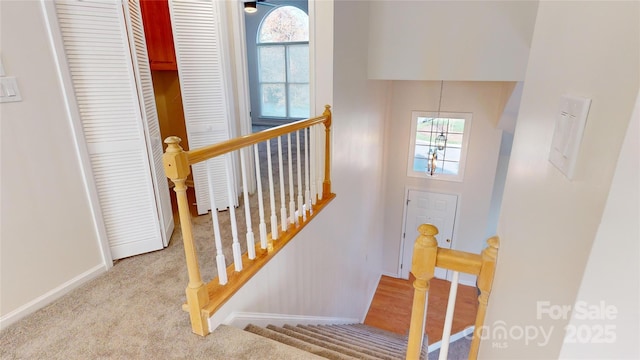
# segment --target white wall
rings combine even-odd
[[[48,38],[40,3],[35,1],[2,1],[1,26],[2,61],[7,76],[16,76],[23,98],[22,102],[0,104],[2,192],[0,270],[1,275],[0,310],[4,326],[49,301],[88,277],[105,270],[77,153],[75,148],[70,121],[67,114],[52,50]]]
[[[370,79],[410,80],[518,81],[524,78],[538,1],[373,1],[371,5],[371,24],[369,38],[370,43],[368,69]]]
[[[406,176],[407,172],[411,124],[411,112],[415,110],[437,111],[440,92],[440,82],[404,81],[393,81],[385,143],[389,144],[386,152],[385,185],[384,253],[383,272],[390,274],[396,274],[398,270],[403,228],[403,213],[406,187],[431,192],[458,194],[458,212],[452,244],[452,248],[470,252],[479,253],[484,244],[490,205],[500,147],[502,131],[494,127],[500,117],[506,96],[505,89],[513,87],[508,83],[488,82],[444,82],[441,110],[449,112],[469,112],[473,113],[467,159],[463,182],[453,182]],[[412,244],[416,239],[407,239]]]
[[[221,323],[234,311],[351,318],[363,319],[380,275],[383,197],[382,188],[382,147],[386,83],[367,80],[366,69],[360,65],[367,59],[368,3],[347,1],[318,1],[310,3],[310,13],[316,13],[318,27],[316,32],[318,48],[315,61],[325,69],[328,63],[333,64],[334,73],[319,70],[317,77],[319,91],[316,95],[318,104],[334,99],[332,187],[338,197],[284,249],[227,302],[211,319],[212,326]],[[333,32],[341,35],[334,39]]]
[[[563,328],[568,322],[568,317],[555,320],[544,314],[538,318],[537,307],[539,301],[548,301],[550,305],[571,306],[575,302],[588,258],[603,212],[620,149],[636,98],[640,76],[640,23],[638,19],[640,2],[566,2],[542,1],[539,7],[507,178],[498,231],[502,242],[494,284],[485,325],[492,327],[499,321],[509,330],[515,329],[503,342],[490,337],[481,342],[480,357],[492,359],[543,358],[558,358],[564,337]],[[590,98],[592,102],[580,150],[574,181],[569,181],[547,161],[560,97],[564,92]],[[518,330],[526,326],[552,332],[547,343],[540,335],[529,343],[518,337]],[[609,279],[620,286],[627,286],[622,279]],[[619,260],[611,257],[608,262],[614,265]],[[610,246],[625,246],[616,240]]]
[[[615,308],[616,314],[595,313],[585,318],[583,313],[573,312],[569,326],[575,330],[577,335],[569,338],[566,337],[559,357],[576,359],[595,358],[640,359],[640,345],[638,341],[640,330],[640,226],[638,221],[640,217],[640,93],[628,128],[617,165],[602,219],[587,264],[574,308],[582,306],[599,306],[603,301],[606,307]],[[598,341],[607,338],[607,343]],[[620,277],[624,281],[614,281]],[[599,332],[603,337],[597,337]]]

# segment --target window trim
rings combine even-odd
[[[411,128],[409,145],[407,171],[407,176],[410,177],[424,178],[432,180],[463,182],[468,150],[470,135],[471,135],[472,113],[460,112],[444,112],[422,111],[412,111],[411,122]],[[416,137],[417,127],[417,120],[419,117],[442,118],[464,119],[465,123],[463,131],[463,136],[460,154],[460,160],[458,163],[458,175],[444,174],[437,174],[431,175],[427,174],[426,170],[422,172],[415,171],[413,167],[415,156]]]

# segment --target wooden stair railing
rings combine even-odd
[[[303,120],[185,152],[180,145],[181,138],[173,136],[166,139],[167,148],[162,158],[166,175],[175,185],[173,189],[176,193],[188,274],[188,284],[186,290],[186,303],[183,307],[189,314],[193,332],[202,336],[209,334],[208,320],[223,304],[255,274],[336,196],[331,191],[331,153],[330,140],[332,116],[330,106],[326,105],[322,116]],[[260,242],[255,242],[250,228],[251,220],[247,215],[247,253],[240,254],[233,206],[229,208],[234,243],[233,248],[235,262],[227,267],[221,249],[218,231],[214,231],[218,276],[205,285],[201,275],[193,234],[193,226],[187,198],[187,179],[192,165],[220,156],[226,156],[235,151],[239,152],[246,214],[250,215],[248,210],[247,179],[246,153],[252,146],[254,151],[260,216]],[[258,150],[259,143],[267,142],[268,170],[272,170],[270,141],[277,138],[282,212],[279,224],[275,207],[273,173],[269,173],[269,186],[272,233],[267,234],[265,221]],[[293,199],[291,136],[295,131],[297,142],[297,162],[298,208],[295,210],[295,202],[290,202],[290,216],[286,216],[286,210],[283,179],[282,138],[286,135],[289,141],[289,167],[290,199]],[[302,148],[305,156],[304,191],[300,155]],[[315,139],[323,132],[314,130],[324,125],[324,145]],[[214,208],[212,215],[215,229],[217,225],[217,214]],[[323,159],[316,163],[316,149]],[[322,191],[319,185],[315,188],[317,174],[318,182],[322,182]],[[300,137],[304,138],[304,149],[300,143]]]
[[[493,281],[500,239],[496,236],[487,240],[488,245],[479,255],[451,249],[439,248],[435,237],[438,233],[438,229],[430,224],[423,224],[418,227],[419,237],[415,240],[411,271],[415,277],[414,286],[414,296],[408,340],[406,359],[419,359],[422,347],[423,336],[426,322],[427,296],[430,280],[434,277],[435,267],[453,270],[454,274],[444,327],[442,345],[440,352],[440,359],[446,359],[451,325],[455,303],[458,273],[462,272],[477,275],[477,285],[480,291],[478,298],[478,307],[468,359],[476,360],[477,356],[489,297]]]

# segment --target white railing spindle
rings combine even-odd
[[[255,242],[254,235],[252,229],[252,222],[250,208],[250,204],[249,200],[247,179],[246,168],[246,148],[240,149],[241,167],[241,173],[243,190],[244,206],[245,210],[246,230],[246,234],[247,248],[248,258],[252,260],[256,258],[255,246]]]
[[[446,312],[444,325],[441,344],[438,360],[446,360],[448,355],[448,351],[452,326],[453,319],[459,278],[459,271],[453,271],[453,273],[450,290]]]
[[[316,170],[317,192],[318,200],[322,199],[323,193],[322,189],[322,185],[324,180],[324,166],[322,166],[324,163],[325,142],[324,139],[324,129],[321,125],[317,125],[316,128],[317,150],[317,165]]]
[[[232,245],[232,249],[234,261],[234,266],[236,271],[242,271],[242,254],[240,245],[238,237],[237,225],[235,213],[235,204],[233,192],[232,187],[236,186],[232,182],[231,173],[233,169],[232,165],[231,156],[232,153],[227,153],[225,157],[225,162],[227,181],[227,190],[229,201],[229,206],[228,210],[229,212],[231,229],[233,242]]]
[[[300,144],[300,131],[296,131],[296,150],[297,148],[296,155],[297,162],[296,166],[297,168],[298,198],[297,196],[298,204],[298,218],[303,218],[301,219],[306,220],[306,214],[303,207],[303,190],[302,185],[301,164],[301,160],[300,155],[301,151]]]
[[[272,240],[278,240],[278,228],[276,210],[274,189],[272,165],[270,140],[267,140],[267,161],[268,167],[269,187],[270,197],[271,219],[271,224]]]
[[[257,190],[258,194],[259,214],[260,221],[259,225],[260,241],[262,250],[267,248],[267,232],[265,220],[264,215],[263,192],[262,190],[260,162],[259,152],[258,148],[259,144],[254,144],[254,151],[256,174]]]
[[[310,186],[311,196],[312,205],[315,205],[317,201],[316,178],[315,171],[316,173],[316,151],[315,144],[316,146],[315,135],[315,126],[309,127],[310,135],[310,152],[309,156],[310,162],[310,176],[311,182]]]
[[[292,225],[297,223],[297,219],[295,215],[294,185],[293,174],[292,151],[291,137],[291,133],[287,133],[288,149],[288,167],[289,189],[289,202],[290,218],[289,220]]]
[[[306,206],[305,215],[306,217],[306,211],[309,211],[310,214],[312,209],[311,203],[310,192],[310,185],[309,162],[310,164],[309,157],[309,134],[308,129],[303,129],[304,135],[304,145],[305,149],[304,158],[305,185],[305,202]]]
[[[282,138],[280,135],[278,138],[278,151],[279,171],[280,187],[280,191],[281,215],[280,213],[281,219],[281,229],[284,233],[287,229],[287,221],[286,202],[285,198],[284,175],[283,165],[282,150]]]
[[[215,203],[214,193],[213,182],[211,178],[211,171],[206,171],[209,175],[208,184],[209,188],[209,192],[211,204],[213,204],[213,208],[211,209],[211,213],[213,225],[214,237],[216,253],[216,262],[219,281],[220,285],[225,285],[228,281],[226,269],[226,262],[222,247],[220,228],[217,210],[215,207],[216,201]],[[207,166],[210,166],[210,161],[207,161]]]

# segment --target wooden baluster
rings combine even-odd
[[[260,222],[259,227],[261,247],[263,249],[267,249],[267,232],[264,214],[263,193],[262,189],[260,161],[258,144],[254,144],[254,151],[256,174],[256,178],[258,194],[259,212]]]
[[[309,168],[310,164],[309,157],[309,136],[308,129],[303,129],[304,137],[304,146],[305,150],[304,155],[304,161],[305,183],[305,202],[306,206],[305,217],[307,213],[311,214],[312,206],[311,208],[310,189],[310,179]]]
[[[190,172],[189,160],[186,153],[179,144],[181,140],[179,137],[171,136],[164,141],[168,146],[163,158],[164,169],[167,177],[170,178],[175,185],[174,190],[176,194],[185,253],[189,280],[186,291],[187,304],[193,332],[199,335],[204,336],[209,333],[208,322],[207,316],[201,311],[209,302],[209,298],[206,286],[202,280],[199,267],[194,243],[191,218],[186,191],[187,189],[186,180]]]
[[[478,276],[477,283],[480,293],[478,300],[479,305],[477,312],[474,331],[469,354],[469,359],[472,360],[476,359],[478,355],[479,346],[482,335],[483,328],[489,296],[491,291],[494,276],[499,244],[499,237],[495,236],[487,240],[488,247],[483,250],[481,254],[482,260],[482,265]]]
[[[216,249],[216,264],[218,272],[218,280],[221,285],[225,285],[228,281],[226,269],[226,261],[222,246],[220,228],[217,210],[215,206],[215,193],[211,176],[211,172],[207,170],[208,178],[208,184],[210,199],[210,203],[212,206],[211,213],[213,226],[215,247]],[[206,165],[208,167],[211,160],[207,160]]]
[[[243,193],[245,213],[246,227],[246,232],[247,250],[248,258],[252,260],[256,258],[255,246],[255,242],[254,235],[252,230],[252,226],[250,206],[247,181],[245,156],[246,148],[240,149],[241,163],[241,173],[243,188]]]
[[[300,155],[301,151],[300,144],[300,132],[296,130],[296,157],[297,161],[296,165],[297,169],[298,197],[297,196],[298,204],[298,218],[299,222],[306,220],[306,215],[303,208],[303,190],[302,186],[301,165],[301,159]]]
[[[323,194],[322,197],[327,198],[331,193],[331,178],[330,173],[331,169],[331,156],[330,158],[331,150],[331,131],[332,115],[330,109],[330,105],[325,105],[325,110],[322,115],[327,116],[325,123],[325,155],[324,160],[325,164],[324,169]]]
[[[291,133],[287,133],[288,145],[288,168],[289,190],[289,205],[290,215],[289,220],[292,225],[297,223],[297,219],[295,215],[294,187],[293,173],[292,152]]]
[[[272,232],[271,240],[278,240],[278,228],[276,210],[274,189],[272,165],[271,150],[270,140],[267,140],[267,155],[268,173],[269,185],[270,197],[271,219],[271,234]],[[268,250],[271,251],[273,250],[273,244],[268,244]]]
[[[437,253],[437,241],[435,237],[438,233],[438,229],[434,226],[430,224],[423,224],[418,227],[419,235],[415,242],[414,246],[411,271],[416,279],[413,284],[414,288],[414,296],[411,315],[410,329],[408,338],[407,353],[406,359],[419,359],[424,335],[425,318],[427,306],[427,294],[429,287],[429,282],[434,276]]]
[[[281,207],[280,211],[281,221],[281,228],[282,232],[286,232],[287,228],[287,216],[285,195],[284,174],[283,166],[282,149],[282,136],[278,136],[278,152],[279,168],[280,190],[280,201]]]
[[[242,262],[242,254],[238,236],[237,225],[235,213],[235,208],[234,193],[232,189],[235,185],[232,181],[231,173],[233,168],[232,166],[231,153],[227,153],[225,156],[225,163],[227,182],[227,192],[229,200],[229,207],[228,209],[230,217],[230,222],[232,233],[232,249],[234,261],[234,267],[237,272],[241,271],[243,267]]]
[[[316,176],[316,169],[317,163],[316,159],[317,153],[315,135],[316,137],[316,126],[312,126],[310,129],[310,169],[311,187],[311,191],[312,205],[315,205],[317,201]]]

